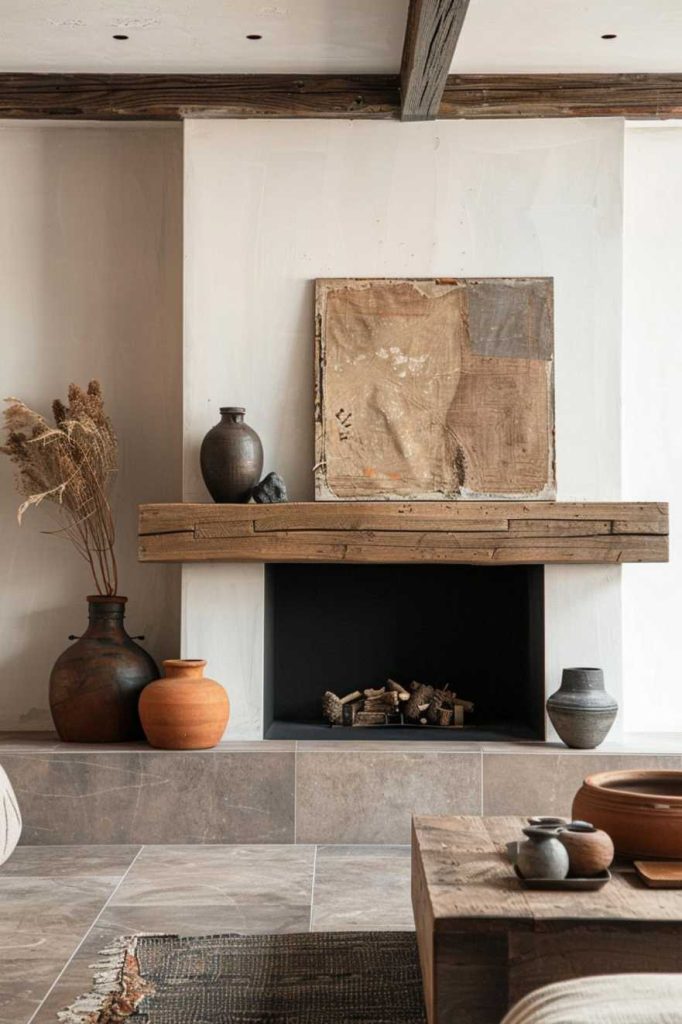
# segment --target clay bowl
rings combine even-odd
[[[612,838],[617,856],[628,858],[662,858],[675,860],[682,859],[682,770],[646,770],[602,772],[587,777],[575,797],[572,812],[574,818],[588,821],[606,832]]]

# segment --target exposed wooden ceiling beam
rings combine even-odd
[[[0,118],[47,118],[89,120],[179,120],[189,117],[268,118],[394,118],[399,106],[398,78],[394,75],[264,75],[28,74],[0,74]]]
[[[405,121],[431,120],[437,117],[452,60],[470,0],[410,0],[401,69],[401,119]]]
[[[393,119],[400,117],[399,77],[387,75],[329,76],[257,75],[124,75],[0,74],[0,119],[149,120],[181,120],[187,117],[246,118],[336,118]],[[682,118],[682,74],[636,74],[504,75],[448,76],[438,117],[450,119],[529,118],[615,116],[636,119]]]
[[[624,74],[449,75],[439,114],[441,118],[465,118],[470,119],[499,118],[617,117],[658,120],[682,117],[682,74],[628,73]]]

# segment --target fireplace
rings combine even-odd
[[[264,676],[264,734],[267,739],[349,739],[437,741],[544,739],[544,571],[541,565],[494,566],[398,564],[383,565],[285,564],[266,565]],[[444,687],[475,704],[462,729],[394,725],[333,727],[324,722],[321,709],[322,695],[328,690],[341,696],[352,691],[383,687],[389,677],[407,687],[413,681]]]

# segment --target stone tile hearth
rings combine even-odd
[[[213,843],[388,844],[409,842],[411,814],[570,814],[571,801],[584,776],[593,772],[624,767],[682,768],[682,743],[679,737],[649,741],[645,736],[626,744],[607,744],[593,752],[571,751],[557,743],[458,743],[268,741],[224,743],[210,751],[182,752],[155,751],[145,745],[89,746],[62,744],[49,734],[21,739],[15,735],[0,739],[0,760],[15,788],[24,819],[22,842],[28,845],[97,844],[209,844]]]

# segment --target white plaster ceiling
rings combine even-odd
[[[0,0],[0,71],[249,73],[254,72],[396,72],[399,68],[408,0],[133,0]],[[682,71],[682,0],[472,0],[452,68],[453,72]],[[618,38],[606,42],[600,36],[614,32]],[[113,40],[115,34],[128,35],[128,40]],[[263,36],[258,40],[247,40],[249,33]]]

